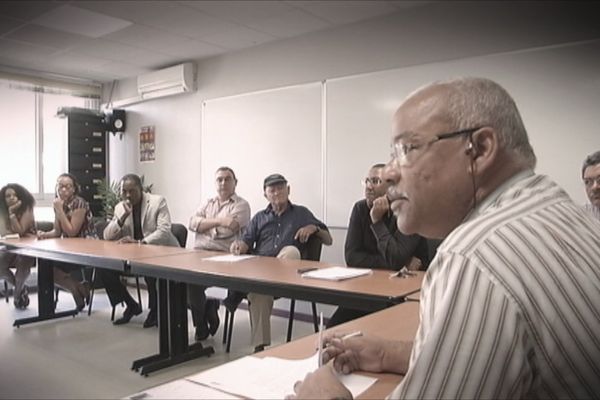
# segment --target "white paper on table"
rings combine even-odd
[[[211,257],[204,259],[207,260],[221,262],[235,262],[250,258],[257,257],[253,255],[239,255],[227,254],[225,255],[220,255]]]
[[[224,399],[228,400],[233,399],[240,399],[236,397],[210,387],[190,381],[184,378],[163,384],[126,397],[125,399],[137,400],[152,399]]]
[[[349,267],[333,266],[335,267],[324,268],[311,271],[302,274],[301,276],[304,278],[309,278],[329,280],[338,281],[357,277],[371,274],[373,270],[365,268],[353,268]]]
[[[289,394],[293,394],[293,387],[296,381],[304,379],[307,373],[314,371],[317,367],[318,354],[316,354],[308,358],[299,360],[290,360],[273,357],[260,358],[248,356],[206,371],[187,377],[187,379],[227,392],[254,399],[281,399]],[[364,391],[377,380],[377,379],[354,374],[340,376],[341,380],[355,397]]]

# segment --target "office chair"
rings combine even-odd
[[[320,261],[322,246],[322,240],[317,236],[311,235],[300,255],[302,260]],[[230,311],[227,307],[226,309],[223,336],[223,344],[226,344],[226,352],[229,353],[232,339],[233,323],[236,309]],[[291,341],[294,317],[295,309],[295,299],[290,299],[290,309],[289,313],[287,335],[286,340],[287,342]],[[315,332],[318,332],[318,324],[317,311],[315,302],[311,302],[313,318],[313,323]]]
[[[45,221],[36,221],[35,224],[36,230],[49,231],[53,229],[53,222]],[[5,300],[7,304],[9,301],[9,295],[8,284],[6,279],[4,279],[4,288]],[[56,296],[58,296],[58,292],[57,291]],[[37,264],[37,259],[36,261],[36,266]]]
[[[180,247],[184,248],[186,247],[188,232],[187,228],[185,225],[178,223],[172,223],[171,226],[171,231],[178,241],[180,246]]]

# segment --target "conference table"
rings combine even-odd
[[[187,317],[186,284],[198,284],[208,286],[218,286],[245,292],[255,292],[269,295],[338,305],[372,311],[381,309],[403,302],[405,297],[420,290],[423,273],[407,278],[390,277],[389,271],[375,270],[369,275],[342,281],[328,281],[303,278],[297,271],[302,268],[325,268],[333,265],[328,263],[303,260],[288,260],[269,257],[254,257],[232,262],[215,261],[210,258],[222,253],[165,246],[130,244],[119,244],[115,242],[80,238],[38,240],[28,237],[19,239],[5,239],[0,242],[11,252],[38,258],[38,285],[40,293],[38,297],[38,316],[16,320],[14,326],[77,314],[77,310],[54,312],[52,262],[64,262],[109,269],[158,278],[159,318],[159,350],[157,354],[134,361],[131,368],[145,376],[151,372],[213,352],[211,347],[203,348],[200,343],[189,345]]]
[[[325,331],[336,331],[342,333],[347,333],[359,331],[365,334],[378,336],[385,339],[413,341],[419,324],[419,302],[405,302],[339,325]],[[171,388],[182,388],[186,391],[184,398],[219,398],[218,392],[212,391],[207,393],[207,389],[201,385],[189,383],[202,381],[202,375],[212,373],[211,369],[148,389],[142,392],[127,397],[131,399],[151,398],[177,398],[182,396],[181,392],[172,391]],[[312,334],[290,342],[275,346],[252,356],[261,358],[268,357],[296,360],[305,359],[313,355],[318,338],[318,334]],[[402,379],[401,375],[389,373],[374,373],[360,372],[360,374],[375,378],[378,380],[358,397],[358,399],[382,399],[389,395]],[[268,384],[269,379],[276,379],[265,375],[264,382]],[[292,393],[293,387],[288,389]],[[226,393],[229,399],[231,394]],[[239,371],[241,375],[245,371]]]
[[[244,292],[255,292],[274,296],[338,305],[342,304],[347,307],[371,311],[382,309],[403,302],[406,295],[417,292],[420,288],[424,273],[420,273],[408,278],[390,277],[390,271],[375,270],[369,275],[341,281],[330,281],[304,278],[297,270],[308,268],[315,268],[319,269],[331,267],[330,263],[304,260],[295,260],[256,256],[235,261],[217,261],[212,258],[224,254],[219,252],[198,250],[177,254],[143,258],[131,259],[129,264],[131,273],[159,278],[159,289],[169,300],[165,303],[161,303],[161,311],[169,313],[169,323],[163,326],[169,329],[170,347],[176,349],[185,348],[188,342],[187,325],[187,310],[185,300],[185,284],[195,284],[207,286],[217,286]],[[135,361],[132,368],[144,375],[157,370],[186,360],[185,352],[179,351],[177,357],[165,356],[167,348],[158,355]]]
[[[54,299],[54,289],[53,266],[55,262],[71,263],[83,266],[104,268],[123,272],[128,269],[127,261],[131,258],[145,256],[154,256],[172,254],[186,249],[162,246],[149,246],[143,250],[137,245],[120,245],[113,242],[82,238],[71,238],[65,239],[59,238],[39,240],[31,236],[18,239],[4,239],[0,241],[6,247],[7,251],[17,254],[38,258],[38,316],[14,320],[14,327],[26,324],[78,314],[76,309],[60,312],[55,312]]]

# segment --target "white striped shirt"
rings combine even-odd
[[[600,208],[592,204],[586,204],[585,206],[584,204],[584,209],[588,212],[594,217],[599,220],[600,220]]]
[[[415,340],[408,373],[401,384],[391,393],[391,398],[494,398],[587,398],[600,396],[600,222],[588,217],[580,206],[575,205],[564,191],[546,177],[530,173],[519,175],[487,198],[467,220],[453,231],[440,246],[427,272],[421,295],[421,323]]]

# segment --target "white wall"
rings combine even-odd
[[[548,167],[554,178],[563,182],[573,182],[568,189],[576,201],[583,202],[583,189],[579,189],[579,164],[586,154],[580,154],[582,146],[590,151],[600,148],[599,136],[595,131],[600,124],[597,108],[600,88],[600,70],[588,70],[597,63],[598,47],[593,44],[594,54],[581,54],[575,42],[600,38],[600,32],[596,20],[598,6],[593,3],[564,5],[536,2],[529,3],[517,2],[504,3],[444,2],[340,28],[264,45],[198,62],[198,93],[144,102],[127,108],[127,131],[122,139],[111,139],[111,179],[117,179],[125,172],[135,172],[146,175],[147,182],[154,183],[155,192],[167,197],[174,221],[185,223],[201,200],[214,193],[200,193],[201,165],[201,105],[203,101],[224,96],[391,69],[409,68],[414,75],[414,88],[427,82],[418,78],[419,65],[428,70],[426,79],[430,80],[431,70],[437,68],[442,72],[446,62],[514,51],[530,52],[535,55],[528,58],[529,79],[516,89],[515,98],[519,105],[521,96],[527,96],[529,104],[538,95],[537,106],[528,108],[524,115],[525,123],[532,119],[538,120],[536,128],[550,131],[548,139],[531,135],[545,173]],[[143,125],[154,125],[157,136],[157,162],[149,164],[140,164],[137,159],[138,131]],[[342,263],[344,230],[334,232],[335,245],[324,250],[323,259]],[[120,82],[114,90],[113,101],[135,95],[135,81],[131,79]],[[539,47],[569,44],[558,59],[551,51],[540,51]],[[519,82],[519,68],[502,72],[516,76],[514,82]],[[577,136],[577,153],[570,145],[572,136]],[[548,114],[548,109],[564,111]],[[380,144],[387,149],[387,141]]]

